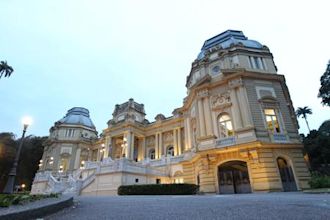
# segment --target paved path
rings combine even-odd
[[[89,197],[85,196],[76,198],[76,205],[44,219],[75,219],[79,220],[88,219],[132,219],[136,220],[141,219],[235,219],[286,219],[290,220],[299,219],[330,219],[330,194],[314,194],[292,193],[269,193],[265,194],[223,195],[197,196],[124,196],[102,197]]]

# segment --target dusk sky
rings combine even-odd
[[[186,95],[185,80],[190,71],[191,64],[196,58],[205,40],[229,29],[240,30],[249,38],[268,46],[273,54],[278,73],[285,75],[295,108],[309,106],[314,113],[308,117],[311,129],[317,129],[324,120],[330,119],[330,108],[320,105],[321,100],[317,97],[321,76],[325,71],[330,55],[329,1],[271,1],[216,1],[210,0],[196,1],[192,0],[168,1],[117,1],[49,0],[29,1],[1,0],[0,9],[0,60],[6,60],[15,70],[11,78],[0,78],[0,132],[13,132],[20,137],[22,128],[21,118],[29,114],[33,119],[33,123],[28,130],[28,134],[41,135],[48,135],[49,128],[58,120],[62,118],[70,108],[78,106],[89,109],[91,117],[99,132],[106,128],[106,123],[112,116],[115,104],[120,104],[131,98],[140,103],[144,103],[147,117],[151,122],[159,112],[169,117],[174,109],[182,106],[183,99]],[[300,119],[300,132],[306,133],[307,129],[304,121]]]

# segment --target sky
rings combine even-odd
[[[77,106],[89,109],[91,117],[99,132],[106,128],[107,121],[111,119],[115,104],[120,104],[131,98],[140,103],[144,103],[148,121],[153,121],[158,112],[170,117],[174,109],[182,106],[183,99],[186,95],[185,80],[190,71],[191,64],[196,58],[205,40],[229,29],[240,30],[249,38],[268,46],[273,54],[278,73],[284,75],[295,107],[309,106],[313,112],[308,118],[311,129],[317,129],[324,120],[330,119],[330,108],[320,105],[321,100],[317,97],[321,76],[325,71],[330,55],[329,1],[278,1],[238,0],[234,1],[198,0],[163,1],[145,0],[134,1],[124,0],[119,1],[103,0],[28,0],[1,0],[0,15],[0,60],[6,60],[15,70],[11,78],[0,78],[0,132],[12,132],[20,137],[22,131],[21,118],[26,115],[33,117],[33,123],[28,129],[27,133],[39,136],[48,135],[49,129],[55,122],[63,117],[70,108]],[[299,119],[300,133],[307,133],[307,128],[303,120]]]

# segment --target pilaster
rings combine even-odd
[[[158,159],[159,157],[158,158],[159,154],[159,135],[157,132],[155,135],[155,159]]]
[[[199,131],[200,137],[204,137],[206,135],[205,128],[204,114],[204,110],[202,100],[202,98],[199,98],[197,102],[198,108],[198,113],[199,127]]]
[[[209,97],[205,97],[203,100],[204,108],[205,123],[206,131],[206,135],[208,136],[212,136],[214,135],[212,131],[212,123],[210,107],[209,101]]]
[[[178,150],[177,135],[177,129],[175,129],[177,128],[173,129],[173,140],[174,154],[176,157],[178,154]]]
[[[181,155],[182,154],[181,150],[182,152],[181,139],[181,128],[179,128],[177,129],[178,137],[177,141],[178,143],[177,147],[178,149],[178,153],[177,151],[178,154],[176,155]]]

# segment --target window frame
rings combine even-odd
[[[266,129],[273,134],[279,134],[283,133],[283,129],[281,125],[280,120],[278,109],[273,107],[264,107],[263,110],[264,117],[265,121]],[[273,129],[270,129],[269,125],[268,124],[269,121],[267,119],[268,116],[269,118],[270,116]],[[274,112],[274,114],[266,114],[266,110],[273,110]],[[277,132],[276,126],[276,122],[278,126],[278,130]],[[276,121],[272,119],[274,119],[275,117]]]
[[[220,114],[219,114],[217,122],[219,133],[219,137],[222,138],[226,138],[231,137],[235,135],[233,123],[232,118],[229,113],[225,112],[224,112]],[[227,116],[230,119],[223,120],[225,121],[220,121],[222,117]],[[231,130],[229,129],[228,128],[229,122],[232,129]],[[223,131],[222,133],[223,129],[222,127],[226,128],[225,129],[224,133]]]
[[[149,150],[148,155],[151,160],[155,160],[156,159],[155,156],[156,156],[155,153],[155,149],[153,148]],[[153,158],[152,156],[153,154]]]

